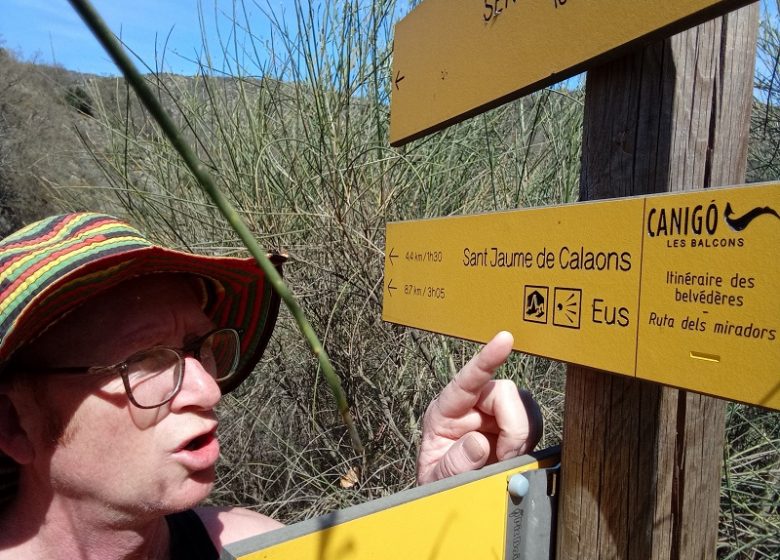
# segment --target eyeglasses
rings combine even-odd
[[[121,362],[108,366],[82,366],[46,368],[44,373],[65,374],[91,374],[98,375],[117,374],[121,376],[127,396],[132,404],[141,409],[150,409],[160,407],[174,398],[181,388],[184,370],[184,356],[192,355],[215,380],[219,384],[229,379],[236,371],[240,354],[240,335],[238,330],[230,328],[219,328],[211,331],[180,348],[159,346],[137,352]]]

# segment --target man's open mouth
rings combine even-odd
[[[214,432],[209,432],[196,437],[189,442],[184,448],[185,450],[190,451],[195,451],[204,447],[210,443],[214,438]]]

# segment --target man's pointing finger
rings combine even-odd
[[[474,407],[479,400],[482,389],[492,378],[496,370],[504,363],[511,352],[514,340],[510,332],[501,331],[483,347],[480,352],[473,357],[444,389],[437,399],[437,407],[442,415],[451,418],[461,416]]]

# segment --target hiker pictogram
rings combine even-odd
[[[547,324],[547,304],[549,292],[549,288],[545,286],[540,286],[526,285],[524,292],[524,310],[523,319],[526,321]]]

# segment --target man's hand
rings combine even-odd
[[[422,443],[418,457],[417,472],[418,485],[482,467],[487,463],[510,458],[531,451],[539,440],[542,432],[542,419],[539,407],[527,392],[519,390],[512,381],[491,379],[497,368],[505,362],[512,349],[513,337],[509,332],[500,332],[473,357],[429,406],[424,417]]]

